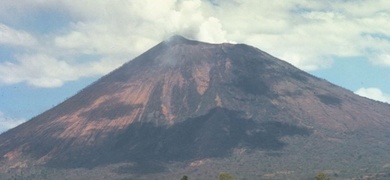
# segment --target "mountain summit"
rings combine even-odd
[[[291,177],[304,178],[317,171],[328,170],[342,176],[351,176],[350,171],[356,171],[357,174],[381,171],[390,161],[389,148],[390,106],[358,96],[349,91],[313,76],[256,48],[242,44],[212,44],[189,40],[180,36],[174,36],[164,41],[95,82],[64,102],[21,125],[0,135],[0,152],[1,170],[6,171],[13,168],[31,168],[36,166],[61,169],[117,167],[117,174],[146,179],[154,177],[157,172],[161,178],[173,179],[183,173],[207,179],[207,171],[235,171],[239,177],[254,178],[267,178],[270,172],[274,178],[279,178],[289,171]],[[364,172],[360,170],[365,167],[373,168]]]

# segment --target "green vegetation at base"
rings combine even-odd
[[[320,172],[316,175],[315,180],[330,180],[329,176],[326,174],[322,172]]]
[[[221,172],[218,177],[218,180],[237,180],[237,178],[230,174],[231,173],[225,172]],[[184,175],[180,180],[189,180],[188,176]]]
[[[218,180],[236,180],[236,178],[232,175],[227,172],[221,172],[219,175]]]

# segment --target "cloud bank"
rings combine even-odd
[[[355,94],[375,100],[388,103],[390,104],[390,94],[385,94],[387,93],[382,92],[382,90],[378,88],[374,88],[372,87],[370,88],[361,88],[356,91],[355,90]]]
[[[237,42],[250,44],[289,62],[302,69],[310,71],[330,67],[335,57],[365,57],[374,65],[390,67],[390,9],[390,1],[383,0],[337,1],[285,0],[268,1],[262,0],[166,0],[162,1],[144,0],[119,0],[115,1],[97,0],[70,1],[66,0],[18,0],[2,0],[0,4],[0,46],[11,48],[14,52],[11,58],[0,60],[0,84],[26,83],[36,87],[59,87],[65,82],[98,75],[103,75],[138,55],[157,43],[175,34],[179,34],[192,39],[216,43],[225,42]],[[57,17],[62,24],[50,25],[42,16]],[[47,26],[45,33],[40,33],[41,26]],[[28,23],[25,18],[34,20],[35,24]]]
[[[17,125],[21,124],[27,120],[21,119],[16,119],[5,116],[1,111],[0,113],[0,133],[1,133],[7,130],[17,126]]]

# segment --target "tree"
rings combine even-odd
[[[188,180],[188,176],[184,175],[181,179],[182,180]]]
[[[329,176],[326,174],[322,172],[320,172],[316,175],[315,180],[330,180]]]
[[[221,172],[219,175],[218,180],[236,180],[236,178],[232,175],[227,172]]]

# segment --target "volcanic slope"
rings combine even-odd
[[[386,152],[390,147],[389,135],[390,121],[390,106],[358,96],[347,90],[315,77],[254,47],[242,44],[212,44],[189,40],[178,35],[160,43],[143,54],[95,82],[64,102],[21,125],[4,133],[0,137],[1,170],[6,171],[13,168],[27,168],[39,166],[58,169],[89,168],[84,175],[95,168],[119,167],[109,172],[118,176],[144,178],[159,177],[169,179],[177,179],[182,173],[202,179],[207,178],[221,171],[231,171],[240,178],[259,179],[291,177],[301,178],[312,177],[316,171],[326,170],[336,176],[349,177],[356,175],[386,171],[390,163],[390,154]]]

